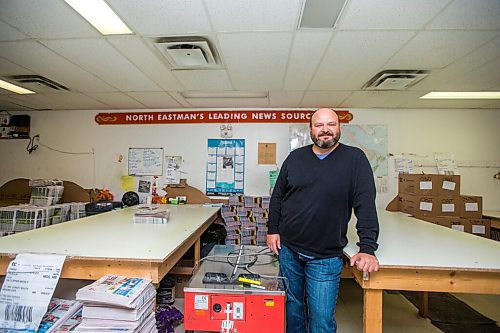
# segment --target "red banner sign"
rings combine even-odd
[[[194,123],[308,123],[314,110],[236,110],[232,111],[222,110],[214,110],[212,111],[191,111],[137,112],[107,113],[100,113],[95,116],[96,123],[100,125],[122,125],[145,124],[171,124]],[[339,116],[341,123],[348,123],[353,119],[353,115],[345,110],[336,110]]]

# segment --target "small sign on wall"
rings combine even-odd
[[[276,163],[276,143],[258,143],[258,164],[268,164],[275,165]]]

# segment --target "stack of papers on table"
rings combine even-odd
[[[81,288],[76,295],[77,300],[83,302],[82,318],[82,323],[77,327],[76,332],[157,332],[154,310],[154,303],[156,292],[151,280],[140,278],[131,278],[113,275],[105,275],[100,279],[88,286]]]
[[[134,223],[149,224],[164,224],[168,222],[170,215],[170,210],[167,208],[159,208],[156,206],[147,207],[149,206],[139,207],[139,208],[134,214]]]

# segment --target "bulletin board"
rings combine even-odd
[[[163,148],[129,148],[128,157],[128,174],[131,176],[159,176],[163,175],[163,163],[164,157]]]

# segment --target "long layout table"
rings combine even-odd
[[[35,253],[62,254],[67,256],[61,275],[62,278],[95,280],[106,274],[112,274],[150,278],[155,283],[159,283],[191,246],[195,246],[195,263],[199,258],[200,236],[217,217],[218,207],[206,207],[198,204],[178,205],[169,205],[171,219],[165,224],[133,224],[134,207],[101,214],[0,238],[0,275],[5,275],[9,262],[19,253]]]
[[[371,274],[363,280],[363,274],[354,268],[352,272],[357,283],[363,288],[364,296],[363,319],[363,333],[382,333],[382,298],[383,290],[401,290],[488,294],[500,295],[500,243],[495,241],[457,231],[407,216],[402,213],[378,211],[380,226],[379,248],[376,253],[380,266],[380,270]],[[348,231],[349,243],[343,253],[349,258],[358,252],[356,244],[358,240],[355,227],[356,219],[353,215]]]

